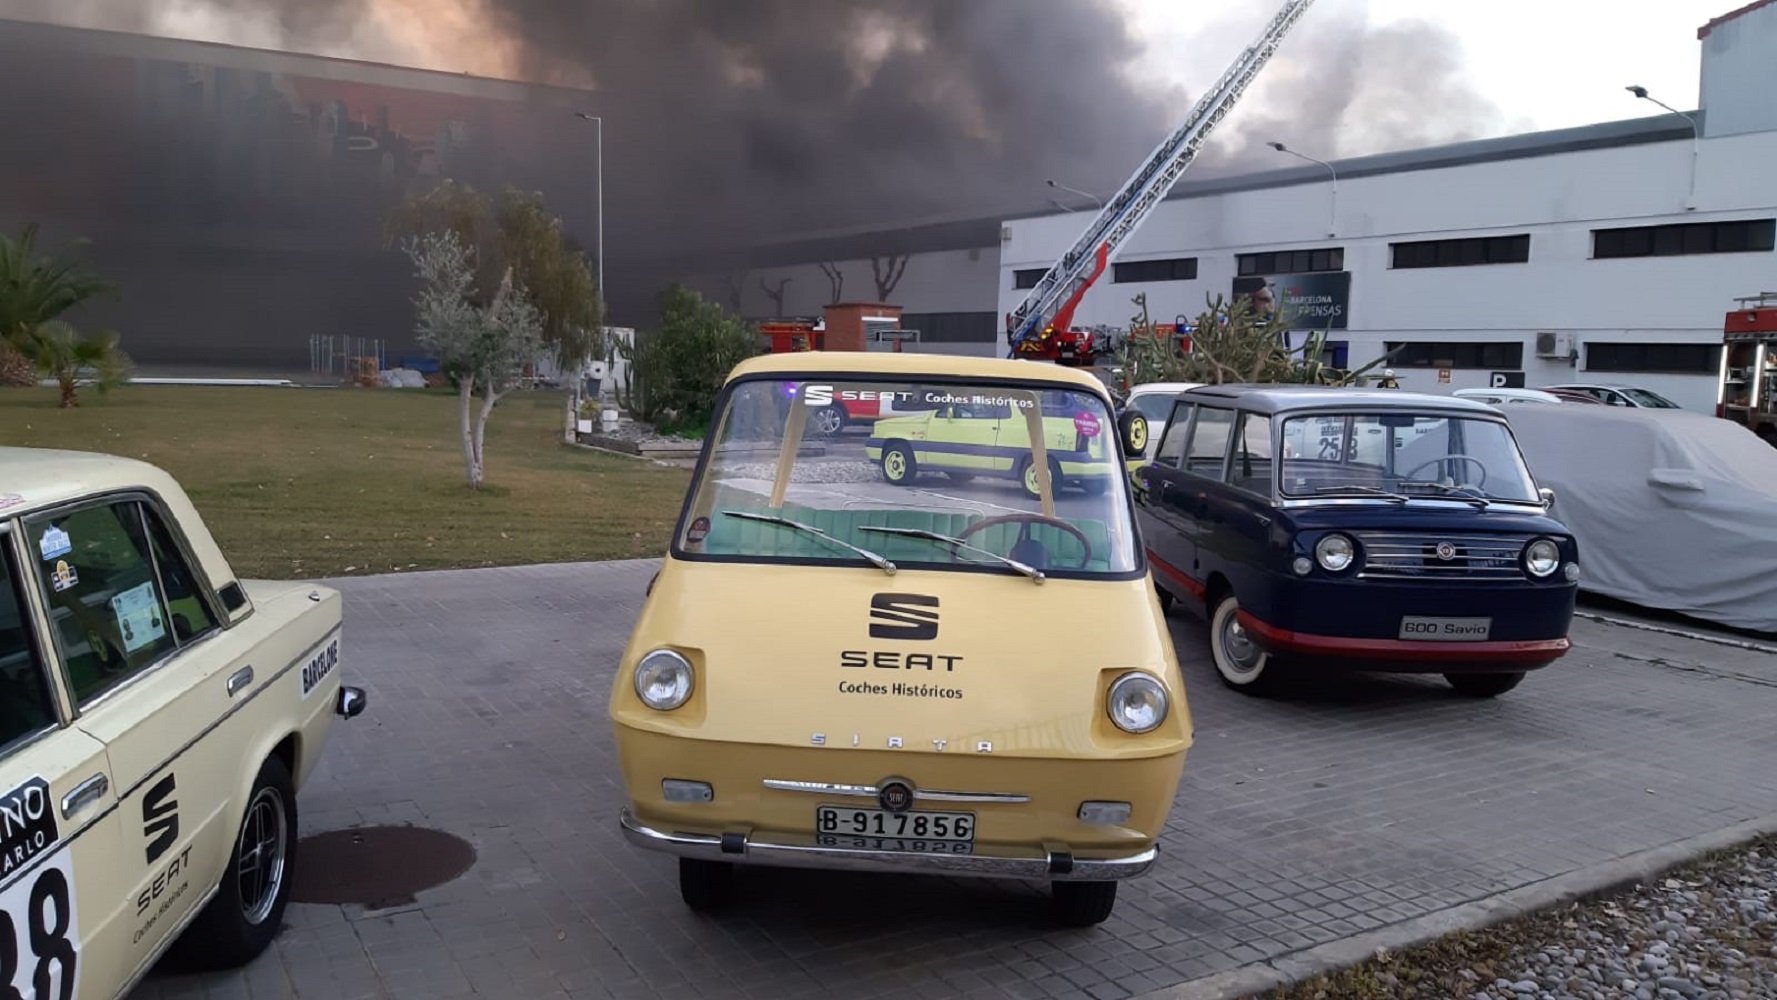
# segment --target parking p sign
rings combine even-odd
[[[1523,388],[1525,384],[1525,373],[1521,371],[1496,371],[1491,373],[1489,388]]]

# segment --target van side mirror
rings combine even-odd
[[[1126,456],[1131,457],[1144,456],[1149,440],[1149,430],[1147,418],[1136,410],[1128,410],[1118,420],[1118,431]]]
[[[1543,487],[1538,490],[1539,496],[1546,511],[1554,508],[1556,496],[1553,490],[1547,487]]]

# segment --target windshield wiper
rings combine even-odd
[[[851,551],[891,575],[896,572],[895,564],[879,554],[844,541],[814,526],[780,516],[766,515],[742,511],[725,510],[720,512],[725,516],[733,517],[789,527],[808,533]]]
[[[1311,490],[1310,494],[1320,496],[1346,495],[1373,496],[1381,497],[1404,504],[1408,499],[1406,496],[1379,488],[1360,485],[1349,485],[1347,486],[1329,486],[1321,487]]]
[[[970,544],[960,539],[924,529],[905,528],[884,526],[860,526],[857,530],[867,532],[875,532],[923,539],[948,544],[954,549],[959,548],[986,555],[1029,577],[1039,584],[1044,581],[1045,575],[1039,570],[1025,563]]]
[[[1400,484],[1401,489],[1416,488],[1431,488],[1452,496],[1476,504],[1480,509],[1490,506],[1491,502],[1486,496],[1469,487],[1452,485],[1430,481],[1405,481]]]

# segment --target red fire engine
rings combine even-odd
[[[1773,445],[1777,445],[1777,395],[1772,392],[1777,379],[1777,292],[1766,292],[1755,296],[1736,299],[1741,307],[1726,314],[1718,391],[1717,415],[1745,425]]]

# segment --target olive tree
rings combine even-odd
[[[1286,338],[1292,326],[1287,315],[1257,312],[1250,297],[1242,295],[1229,302],[1218,296],[1206,299],[1206,309],[1192,324],[1190,352],[1181,353],[1173,336],[1149,320],[1145,293],[1133,297],[1139,311],[1132,319],[1132,330],[1117,357],[1128,386],[1169,380],[1214,384],[1247,383],[1312,384],[1342,386],[1356,384],[1365,374],[1390,359],[1392,352],[1356,370],[1338,369],[1327,362],[1326,332],[1309,332],[1300,348],[1288,348]]]
[[[459,401],[459,423],[468,487],[478,490],[483,484],[485,426],[497,402],[513,388],[543,347],[542,318],[509,268],[502,276],[490,301],[483,306],[474,300],[475,252],[448,228],[407,240],[404,248],[413,261],[421,288],[415,300],[417,340],[438,355],[442,367],[457,381]],[[477,391],[482,396],[478,410],[472,404]]]

